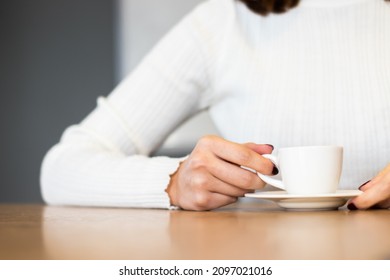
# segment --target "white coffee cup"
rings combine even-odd
[[[277,157],[273,155],[269,154],[263,156],[269,159],[274,163],[281,173],[282,180],[258,173],[258,176],[265,182],[271,185],[284,190],[290,194],[298,194],[302,195],[319,194],[333,193],[337,190],[342,170],[343,154],[343,148],[339,146],[303,146],[299,147],[279,148]]]

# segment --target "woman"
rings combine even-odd
[[[362,186],[363,194],[349,202],[349,209],[367,209],[371,207],[390,208],[390,167],[386,167],[390,154],[390,82],[390,53],[390,5],[383,0],[241,0],[209,0],[202,4],[180,22],[155,48],[132,74],[127,78],[106,98],[100,98],[96,109],[79,124],[67,129],[60,142],[47,153],[42,166],[41,182],[44,201],[53,204],[136,207],[178,207],[191,210],[209,210],[231,203],[245,194],[264,187],[264,183],[253,173],[238,166],[246,166],[265,174],[277,174],[279,170],[261,154],[271,153],[274,147],[335,144],[344,146],[345,153],[341,188],[355,188],[365,181],[373,179]],[[202,138],[187,158],[149,157],[170,132],[186,119],[201,110],[208,110],[222,137],[208,136]]]

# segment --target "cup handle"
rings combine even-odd
[[[265,182],[268,184],[281,189],[286,190],[282,181],[274,178],[271,176],[265,175],[258,172],[257,171],[258,176]],[[262,156],[270,160],[274,163],[277,168],[279,168],[278,163],[277,157],[273,156],[275,155],[267,154],[262,155]]]

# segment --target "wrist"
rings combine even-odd
[[[167,193],[170,203],[170,208],[172,207],[174,208],[179,207],[178,196],[178,181],[178,176],[179,170],[181,166],[182,162],[180,162],[179,166],[174,173],[173,173],[169,175],[170,179],[170,180],[166,189],[165,190],[166,194]]]

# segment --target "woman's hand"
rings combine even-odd
[[[390,164],[385,169],[380,172],[375,178],[359,187],[360,190],[364,193],[348,202],[348,209],[353,210],[361,209],[378,208],[390,208]]]
[[[260,155],[272,153],[273,149],[272,145],[260,145],[251,143],[243,144],[239,144],[228,141],[216,136],[205,136],[199,140],[196,146],[188,158],[181,164],[176,172],[171,176],[171,180],[167,190],[172,205],[178,206],[187,210],[208,210],[220,207],[235,202],[237,198],[255,190],[263,188],[265,184],[255,173],[239,167],[244,166],[262,173],[270,175],[278,172],[272,162]]]

